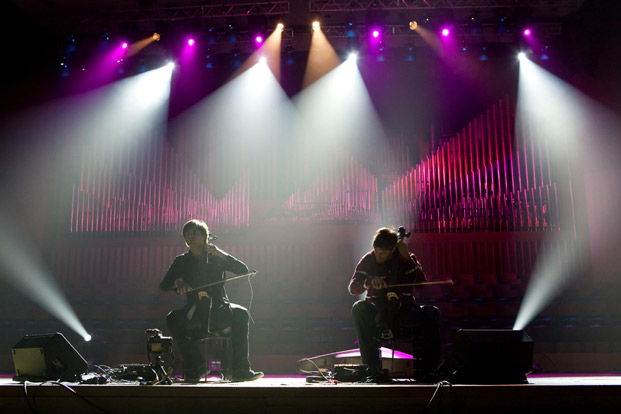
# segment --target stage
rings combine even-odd
[[[482,412],[527,413],[540,412],[617,412],[621,390],[621,374],[600,374],[534,375],[528,376],[528,384],[506,385],[419,384],[403,380],[389,384],[336,383],[307,383],[304,376],[267,376],[257,381],[245,383],[218,383],[216,378],[208,378],[207,383],[162,385],[155,386],[111,383],[100,385],[81,385],[73,383],[56,383],[16,382],[7,374],[0,379],[0,397],[3,413],[67,413],[71,412],[90,413],[129,413],[146,412],[153,413],[192,412],[197,409],[211,412],[244,413],[393,412],[449,412],[453,413]]]

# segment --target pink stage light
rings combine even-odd
[[[372,34],[373,38],[378,38],[380,34],[379,30],[376,29],[372,31]]]
[[[532,35],[532,29],[530,28],[525,28],[523,31],[523,35],[524,37],[528,37]]]
[[[195,40],[193,38],[189,38],[187,42],[188,46],[192,47],[193,46],[195,45]]]
[[[263,38],[262,36],[258,35],[255,38],[255,42],[258,44],[262,44],[264,39]]]
[[[447,37],[450,35],[450,30],[447,28],[443,28],[441,31],[442,36]]]
[[[123,42],[121,46],[122,49],[127,49],[129,45],[128,44],[127,42]]]

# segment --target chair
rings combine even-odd
[[[440,349],[437,349],[438,355],[427,355],[432,351],[424,346],[427,339],[427,346],[432,338],[424,338],[424,329],[420,328],[414,328],[403,326],[397,322],[394,327],[394,332],[390,331],[390,336],[383,336],[384,341],[388,342],[389,346],[392,351],[392,359],[391,363],[394,368],[394,355],[396,342],[407,341],[411,341],[412,347],[413,363],[412,367],[415,378],[420,374],[424,375],[436,368],[439,363],[440,355],[439,356]],[[425,305],[422,310],[426,317],[430,321],[438,326],[438,334],[439,336],[439,325],[441,316],[441,312],[437,307]],[[438,348],[440,345],[440,338],[438,337]]]
[[[188,337],[193,341],[202,343],[203,356],[207,370],[205,377],[205,383],[207,380],[207,376],[210,372],[219,371],[222,380],[232,380],[232,363],[231,340],[232,329],[231,326],[220,326],[216,329],[209,329],[210,325],[205,326],[201,325],[199,321],[195,319],[188,325]],[[220,348],[218,352],[215,348]]]
[[[211,372],[219,371],[220,375],[222,381],[232,381],[232,363],[231,340],[232,327],[227,327],[219,331],[211,332],[204,332],[197,340],[202,343],[205,362],[209,371],[205,374],[205,382],[207,382],[207,375]],[[219,350],[214,349],[219,347]]]

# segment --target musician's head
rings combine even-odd
[[[182,230],[182,233],[187,247],[191,247],[192,244],[206,244],[207,238],[209,231],[208,227],[206,223],[200,220],[192,219],[185,223]]]
[[[390,259],[393,255],[397,247],[398,239],[397,233],[392,230],[388,228],[384,227],[377,230],[373,238],[373,247],[375,255],[376,260],[378,263],[382,263]]]

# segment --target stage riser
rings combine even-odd
[[[390,386],[337,384],[339,385],[278,386],[268,387],[208,385],[198,386],[122,386],[114,385],[70,386],[76,393],[102,409],[118,414],[142,412],[159,413],[203,411],[208,407],[210,412],[299,413],[336,412],[340,413],[385,412],[389,407],[391,412],[422,412],[435,390],[435,385],[404,385]],[[578,411],[608,413],[616,412],[621,386],[550,386],[529,384],[509,386],[471,386],[457,385],[441,388],[430,407],[431,412],[476,413],[554,413]],[[69,412],[92,413],[99,412],[60,386],[46,385],[37,389],[35,398],[36,406],[43,413],[65,413]],[[0,386],[3,412],[18,413],[29,413],[22,384]],[[33,396],[36,384],[29,386],[29,395]]]

